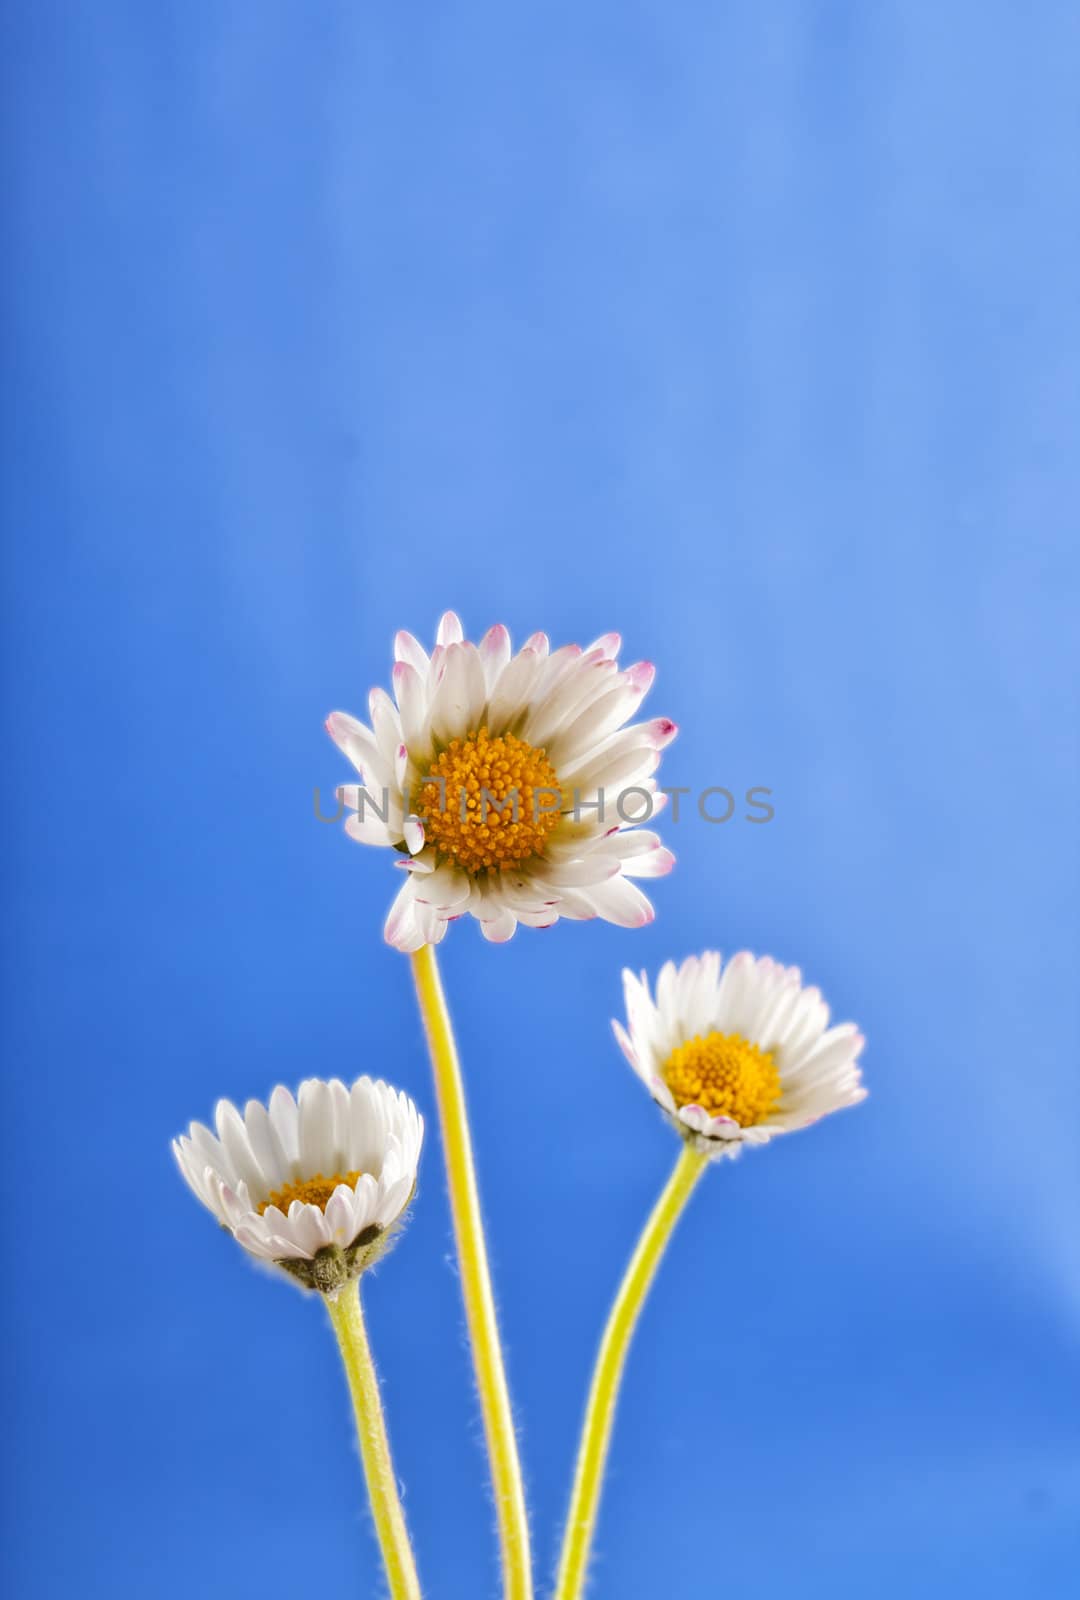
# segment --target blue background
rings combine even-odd
[[[773,788],[775,821],[665,827],[680,860],[646,932],[567,924],[496,950],[459,924],[443,950],[467,1073],[542,1579],[551,1572],[587,1373],[610,1292],[676,1148],[609,1039],[622,965],[744,945],[797,963],[868,1036],[866,1106],[709,1174],[676,1238],[632,1352],[597,1546],[595,1596],[1065,1596],[1080,1560],[1080,1092],[1077,1074],[1076,650],[1080,280],[1080,19],[1069,3],[418,5],[38,0],[4,7],[5,191],[5,876],[7,1589],[18,1597],[367,1594],[381,1586],[335,1354],[318,1305],[252,1269],[178,1181],[166,1145],[193,1115],[312,1073],[385,1073],[433,1108],[406,960],[379,942],[395,878],[386,857],[313,820],[312,793],[347,776],[321,722],[387,678],[394,629],[423,634],[454,604],[475,637],[494,620],[583,642],[614,626],[661,671],[648,708],[683,725],[662,770],[669,783]],[[498,1592],[490,1512],[436,1137],[431,1137],[411,1230],[366,1293],[409,1516],[430,1593],[467,1599]]]

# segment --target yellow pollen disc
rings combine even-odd
[[[422,785],[417,810],[424,819],[426,836],[440,853],[470,873],[515,866],[541,853],[559,818],[562,802],[557,775],[543,748],[537,748],[509,733],[491,739],[484,728],[455,740],[432,762],[427,775],[431,780]]]
[[[662,1075],[678,1106],[699,1105],[711,1116],[729,1116],[744,1128],[763,1122],[781,1098],[780,1078],[772,1055],[738,1035],[713,1031],[704,1037],[696,1036],[672,1050],[662,1070]]]
[[[271,1193],[268,1199],[259,1204],[257,1208],[261,1215],[270,1207],[275,1205],[286,1215],[293,1200],[315,1205],[324,1210],[335,1189],[343,1183],[353,1188],[363,1174],[357,1170],[327,1178],[318,1172],[311,1178],[285,1184],[282,1188]]]

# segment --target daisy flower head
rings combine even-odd
[[[743,1144],[765,1145],[774,1135],[807,1127],[829,1113],[865,1099],[858,1062],[864,1039],[852,1023],[829,1027],[829,1011],[816,987],[804,987],[799,970],[743,951],[723,966],[719,953],[710,952],[662,967],[653,999],[647,976],[623,972],[628,1028],[613,1020],[614,1033],[631,1066],[680,1133],[701,1152],[715,1158],[737,1155]]]
[[[275,1087],[267,1105],[250,1099],[242,1113],[224,1098],[215,1108],[216,1135],[197,1121],[172,1146],[180,1171],[197,1197],[252,1256],[278,1267],[303,1286],[331,1296],[383,1253],[414,1192],[424,1123],[409,1096],[365,1075],[348,1088],[342,1081],[310,1079],[301,1084],[296,1098],[286,1087]]]
[[[386,922],[385,939],[404,952],[440,942],[450,922],[467,913],[478,920],[487,939],[503,943],[519,925],[548,928],[561,918],[599,918],[627,927],[643,926],[654,917],[651,903],[632,880],[666,874],[675,860],[654,832],[642,827],[665,803],[654,776],[662,750],[678,730],[665,717],[627,725],[653,682],[654,668],[647,662],[620,669],[618,635],[606,635],[586,649],[571,644],[552,651],[545,634],[533,634],[515,654],[507,628],[496,624],[476,644],[466,641],[458,617],[444,614],[431,656],[407,631],[396,635],[392,697],[377,687],[369,696],[370,727],[339,711],[329,717],[326,728],[363,780],[337,790],[349,810],[345,829],[355,841],[396,848],[405,878]]]

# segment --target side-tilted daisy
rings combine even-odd
[[[777,1133],[795,1131],[865,1097],[857,1062],[864,1040],[851,1023],[829,1028],[829,1012],[817,989],[804,987],[798,970],[741,951],[723,969],[719,954],[708,952],[677,965],[669,961],[661,970],[653,999],[647,978],[623,971],[628,1029],[614,1021],[615,1034],[633,1068],[684,1140],[681,1153],[642,1233],[618,1291],[603,1334],[588,1397],[554,1600],[578,1600],[583,1589],[622,1372],[633,1332],[666,1245],[693,1190],[712,1159],[737,1155],[744,1143],[765,1144]]]
[[[348,1088],[341,1080],[306,1080],[295,1097],[279,1085],[265,1105],[249,1100],[242,1115],[227,1099],[217,1102],[216,1135],[197,1121],[172,1146],[182,1173],[197,1197],[252,1256],[277,1267],[324,1298],[346,1372],[375,1527],[392,1600],[420,1600],[420,1588],[401,1503],[359,1296],[359,1274],[383,1253],[414,1192],[424,1124],[409,1097],[365,1075]]]
[[[829,1113],[865,1099],[857,1061],[865,1040],[852,1023],[829,1027],[829,1010],[817,989],[803,986],[799,970],[741,951],[723,968],[719,953],[707,952],[677,965],[668,961],[660,971],[654,1001],[646,974],[623,973],[628,1028],[613,1020],[614,1032],[631,1066],[672,1121],[701,1153],[716,1157],[737,1155],[744,1143],[764,1145],[776,1134],[805,1128]]]
[[[267,1106],[250,1099],[242,1115],[229,1100],[218,1101],[215,1117],[217,1136],[197,1121],[172,1146],[182,1173],[197,1196],[250,1254],[275,1265],[307,1287],[331,1295],[383,1252],[414,1191],[424,1123],[412,1101],[402,1092],[364,1076],[348,1088],[341,1080],[303,1082],[295,1099],[287,1088],[275,1087]]]
[[[631,880],[665,874],[674,862],[654,832],[640,828],[665,802],[654,777],[662,750],[677,730],[666,717],[626,726],[653,682],[654,668],[648,663],[618,668],[619,635],[606,635],[586,649],[570,644],[551,652],[546,635],[533,634],[515,655],[507,628],[497,624],[476,644],[465,641],[457,615],[444,614],[431,655],[406,631],[395,638],[394,699],[377,687],[369,696],[370,727],[341,711],[329,716],[327,730],[364,780],[337,790],[350,811],[345,830],[359,842],[395,847],[406,876],[386,923],[386,940],[406,952],[441,941],[449,922],[468,912],[495,943],[510,939],[519,923],[546,928],[561,918],[600,918],[631,928],[652,921],[652,904]]]

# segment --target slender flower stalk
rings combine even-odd
[[[358,1279],[348,1282],[335,1298],[326,1297],[327,1309],[338,1343],[349,1386],[374,1524],[381,1550],[392,1600],[420,1600],[421,1591],[398,1492],[380,1398],[378,1382],[367,1337],[360,1300]]]
[[[617,1294],[602,1339],[588,1397],[554,1600],[577,1600],[583,1590],[622,1373],[637,1321],[668,1241],[693,1189],[709,1161],[688,1142],[682,1149],[672,1173],[646,1223]]]
[[[501,1549],[505,1600],[530,1600],[533,1594],[528,1524],[520,1462],[498,1330],[460,1065],[433,946],[425,945],[411,955],[414,978],[432,1062],[464,1301],[491,1470]]]

